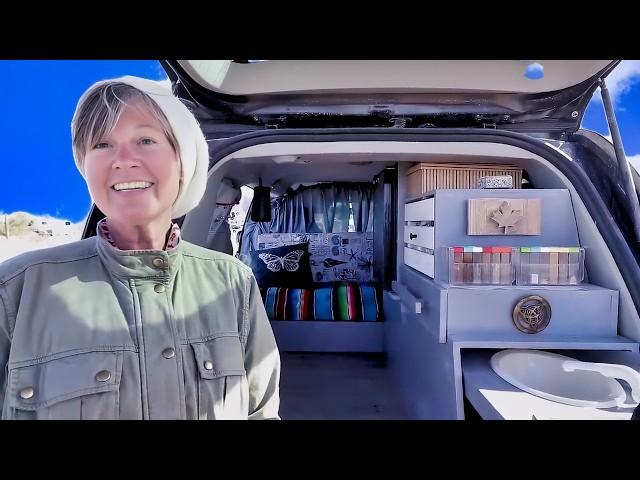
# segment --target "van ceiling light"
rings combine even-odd
[[[293,163],[300,159],[300,156],[292,155],[285,155],[281,156],[274,156],[272,160],[276,163]]]

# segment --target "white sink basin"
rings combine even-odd
[[[596,408],[629,407],[634,405],[626,403],[627,396],[622,386],[615,378],[621,378],[628,382],[632,389],[632,395],[636,404],[640,402],[640,374],[633,369],[623,365],[583,362],[561,355],[537,350],[509,349],[494,354],[491,359],[491,366],[498,375],[511,384],[524,391],[540,397],[561,403],[575,406]]]

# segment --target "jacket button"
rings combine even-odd
[[[111,373],[107,370],[103,370],[99,372],[98,372],[95,377],[98,382],[104,382],[108,381],[111,377]]]
[[[156,284],[154,287],[154,291],[157,293],[163,293],[165,290],[165,286],[161,284]]]
[[[162,356],[167,359],[170,359],[174,357],[175,356],[175,352],[174,348],[170,347],[168,347],[162,351]]]
[[[165,263],[162,257],[157,257],[152,260],[153,267],[160,268],[164,267]]]
[[[210,361],[208,360],[204,362],[204,368],[207,370],[213,370],[213,363]]]
[[[34,389],[31,387],[26,387],[19,392],[19,396],[23,399],[29,399],[33,397],[34,395]]]

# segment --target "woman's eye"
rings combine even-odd
[[[156,143],[153,139],[148,138],[144,138],[140,140],[140,143],[143,144],[148,145]]]
[[[98,142],[94,147],[94,149],[101,149],[106,148],[110,145],[106,142]]]

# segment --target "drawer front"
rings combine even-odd
[[[434,249],[434,227],[409,226],[405,226],[404,233],[404,242],[410,244],[431,249]]]
[[[613,339],[617,336],[618,292],[610,290],[582,285],[578,287],[498,287],[486,286],[453,287],[448,289],[447,304],[447,335],[483,334],[489,338],[493,335],[509,335],[513,338],[539,339],[596,337]],[[538,333],[524,333],[517,328],[513,319],[513,312],[519,301],[532,295],[540,296],[548,302],[550,309],[550,320],[546,328]]]
[[[421,272],[430,277],[434,278],[434,255],[404,247],[404,263],[409,266]]]
[[[434,220],[434,197],[419,201],[405,204],[405,222],[414,221],[430,221]]]

